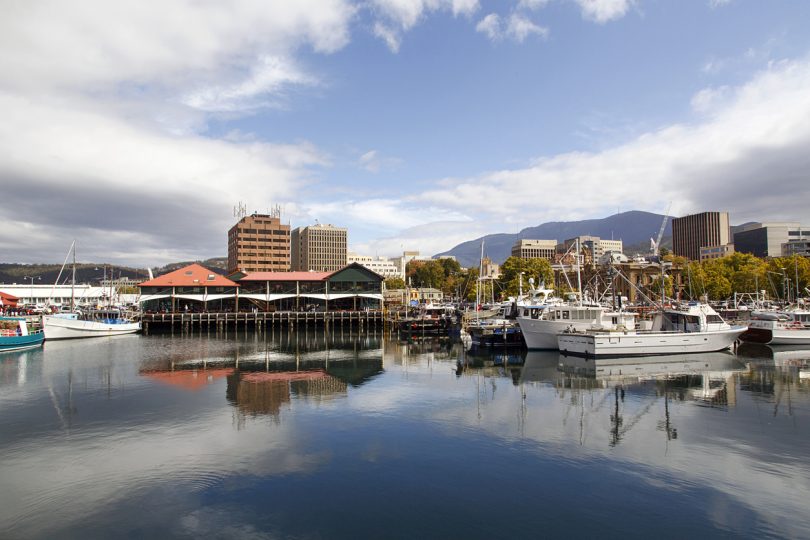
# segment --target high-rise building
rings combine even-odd
[[[281,223],[279,215],[255,214],[242,217],[228,232],[228,269],[231,273],[236,271],[251,272],[277,272],[290,270],[290,225]]]
[[[810,238],[807,227],[803,227],[799,222],[770,222],[768,223],[752,223],[744,226],[734,234],[735,249],[739,252],[752,254],[758,257],[780,257],[783,253],[782,246],[792,241],[800,241]]]
[[[304,227],[300,227],[293,230],[291,236],[291,250],[292,270],[297,271],[336,271],[345,267],[347,263],[347,229],[327,224],[317,224]]]
[[[731,238],[728,212],[705,212],[672,219],[673,253],[678,256],[683,256],[690,260],[700,260],[700,247],[719,246],[731,243]]]
[[[523,239],[519,239],[511,250],[511,256],[523,259],[542,258],[552,260],[556,252],[557,240]]]

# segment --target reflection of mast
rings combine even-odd
[[[667,443],[672,440],[677,439],[678,435],[677,430],[672,424],[668,404],[668,394],[669,394],[667,386],[668,380],[665,378],[664,387],[664,395],[665,415],[664,420],[658,423],[657,429],[664,431],[666,433]]]
[[[612,427],[611,432],[611,446],[615,446],[619,443],[622,434],[620,428],[623,422],[622,416],[620,416],[619,405],[619,393],[620,387],[615,385],[614,389],[615,401],[614,411],[610,418]],[[624,402],[624,390],[622,386],[621,391],[621,401]]]

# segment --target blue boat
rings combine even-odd
[[[29,326],[29,322],[26,318],[18,317],[0,317],[0,352],[12,351],[33,348],[41,346],[44,340],[44,334],[41,326],[36,324]]]

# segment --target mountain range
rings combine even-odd
[[[616,214],[600,219],[564,222],[549,222],[533,227],[528,227],[515,234],[501,233],[488,235],[459,244],[448,251],[433,256],[454,256],[463,267],[478,266],[481,254],[481,242],[484,241],[484,254],[496,263],[503,263],[511,254],[511,250],[518,239],[540,239],[555,240],[560,243],[567,239],[582,235],[589,235],[607,239],[622,240],[625,254],[644,253],[649,252],[650,238],[657,238],[664,216],[660,214],[634,210]],[[668,218],[661,245],[667,245],[671,240],[671,220]]]

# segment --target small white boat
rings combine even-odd
[[[82,317],[74,313],[43,315],[43,323],[45,339],[50,340],[83,338],[113,336],[117,335],[137,333],[141,328],[141,323],[122,316],[116,312],[109,311],[96,313],[93,317]]]
[[[810,311],[803,309],[792,309],[784,311],[756,311],[752,313],[748,329],[740,338],[744,341],[774,345],[799,345],[810,344]]]
[[[620,357],[699,353],[719,351],[729,348],[747,328],[743,326],[732,326],[727,323],[707,304],[693,302],[680,309],[665,309],[656,314],[651,330],[619,330],[615,329],[603,330],[570,331],[562,332],[557,335],[558,347],[563,354],[596,358],[605,357]]]

